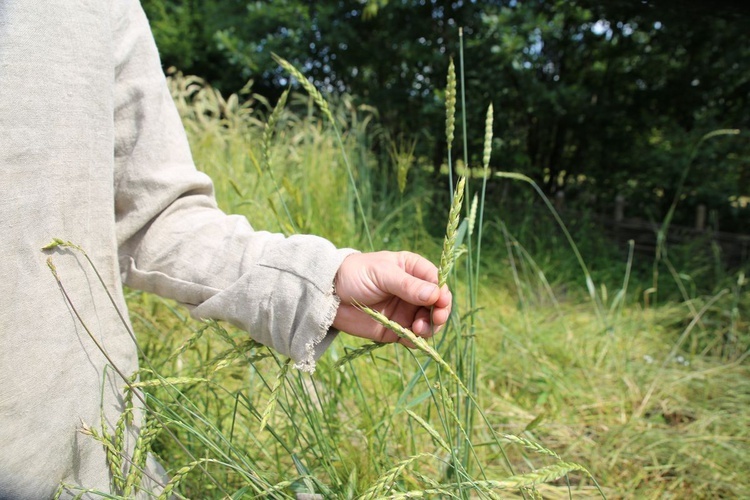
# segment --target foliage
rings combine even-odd
[[[733,24],[722,16],[708,15],[697,25],[692,20],[666,10],[633,8],[622,3],[598,4],[591,2],[523,2],[494,16],[485,16],[488,31],[481,33],[477,45],[491,45],[499,64],[489,68],[476,59],[468,64],[469,72],[478,72],[477,82],[499,77],[492,69],[499,68],[504,85],[493,91],[503,96],[499,108],[505,111],[508,134],[507,169],[526,172],[550,193],[565,189],[567,198],[608,213],[617,193],[629,200],[628,213],[659,220],[664,216],[691,155],[691,149],[702,135],[716,128],[747,127],[745,108],[748,89],[740,90],[750,75],[740,62],[746,58],[750,50],[735,30],[748,23]],[[712,193],[711,208],[722,208],[724,221],[728,217],[728,197],[747,189],[738,182],[747,162],[747,143],[715,141],[695,160],[685,204],[709,203],[707,193]],[[719,84],[715,74],[735,73]],[[684,211],[682,221],[690,220],[694,211]],[[721,168],[723,175],[707,174]],[[707,175],[716,181],[705,183]]]
[[[302,69],[325,92],[348,92],[361,102],[376,106],[388,135],[416,141],[416,155],[432,162],[437,172],[445,157],[445,142],[441,127],[444,78],[449,57],[458,53],[458,27],[463,27],[467,43],[465,78],[469,110],[478,110],[492,100],[497,110],[495,150],[504,147],[495,164],[503,170],[521,172],[533,178],[549,195],[564,189],[568,202],[609,214],[616,194],[628,198],[627,214],[659,220],[665,216],[698,138],[715,129],[749,127],[747,109],[750,92],[750,45],[745,36],[750,26],[748,8],[730,8],[717,1],[708,8],[694,2],[678,9],[669,2],[498,0],[479,2],[356,0],[304,2],[298,0],[197,2],[193,0],[148,0],[144,1],[165,63],[202,76],[221,89],[235,91],[252,79],[254,90],[274,101],[288,82],[270,56],[275,52]],[[705,144],[690,166],[691,174],[682,193],[676,222],[692,223],[696,205],[705,204],[713,215],[713,227],[750,232],[747,198],[750,194],[750,143],[745,132],[740,138],[720,138]],[[469,130],[481,130],[484,116],[468,112]],[[481,138],[468,137],[469,151],[481,151]],[[470,162],[479,166],[481,158],[474,152]],[[457,144],[455,151],[460,156],[464,146]]]

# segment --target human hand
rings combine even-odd
[[[382,252],[352,254],[345,258],[338,271],[335,281],[336,294],[340,297],[341,302],[332,326],[344,332],[378,342],[400,342],[411,347],[410,341],[401,338],[362,312],[357,305],[365,305],[379,312],[422,337],[429,337],[446,323],[451,312],[452,296],[447,286],[438,289],[438,272],[436,267],[425,258],[410,252]]]

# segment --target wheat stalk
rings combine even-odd
[[[269,496],[279,492],[293,485],[298,479],[293,481],[289,480],[280,482],[269,488],[261,492],[255,493],[255,498],[260,498]]]
[[[490,104],[487,111],[485,126],[485,130],[483,154],[483,167],[485,171],[485,176],[486,176],[490,161],[492,148],[493,126],[493,105]]]
[[[272,182],[286,216],[294,232],[297,232],[297,227],[285,200],[281,193],[281,189],[274,173],[271,163],[270,153],[271,137],[276,127],[278,121],[286,104],[290,89],[286,89],[282,94],[272,112],[264,128],[262,140],[262,160]]]
[[[438,284],[440,288],[447,282],[447,278],[453,266],[455,259],[455,246],[458,226],[464,193],[464,189],[466,177],[462,176],[458,182],[454,194],[450,210],[443,247],[441,255],[438,277]]]
[[[454,264],[457,254],[455,247],[458,226],[464,193],[465,178],[463,175],[457,184],[450,210],[440,263],[438,274],[438,284],[440,288],[447,282],[447,278]],[[357,358],[367,354],[387,344],[376,343],[372,343],[350,352],[333,366],[337,368]],[[398,331],[392,330],[401,336],[408,335],[408,334],[401,335]],[[366,310],[370,308],[362,308],[366,313],[371,314]],[[415,334],[407,330],[412,335],[417,338]],[[389,328],[388,324],[380,323]],[[379,314],[374,311],[370,310],[372,313]],[[435,356],[440,356],[433,351]],[[373,318],[380,321],[377,317]],[[393,325],[401,326],[395,323]]]
[[[400,193],[403,194],[407,184],[408,173],[414,161],[414,151],[416,147],[416,139],[406,143],[402,138],[400,146],[393,144],[390,149],[390,154],[391,158],[396,165],[397,184]]]
[[[451,57],[449,64],[447,79],[447,84],[445,92],[446,118],[446,138],[448,151],[450,152],[452,148],[452,143],[454,139],[455,123],[456,95],[456,77],[455,66],[452,58]]]
[[[494,109],[491,102],[486,113],[483,158],[483,176],[481,194],[481,200],[479,212],[479,226],[477,240],[476,262],[475,273],[475,279],[474,283],[479,283],[483,229],[483,220],[484,216],[487,182],[490,175],[489,163],[491,158],[493,130],[493,121]]]
[[[436,382],[436,389],[440,391],[441,402],[442,401],[445,403],[446,409],[453,421],[457,426],[460,432],[464,437],[467,441],[470,441],[468,434],[465,429],[458,415],[455,410],[453,399],[448,392],[444,385]]]
[[[365,313],[383,326],[394,332],[400,337],[411,341],[417,348],[425,353],[431,358],[452,377],[473,401],[473,397],[459,377],[448,364],[440,355],[440,354],[431,347],[424,338],[418,336],[412,331],[389,319],[381,313],[361,304],[355,304]]]
[[[432,498],[436,496],[446,496],[452,498],[460,498],[446,489],[438,487],[436,487],[423,490],[417,490],[396,494],[382,498],[391,499],[396,499],[401,500],[401,499],[424,498]]]
[[[61,483],[53,496],[53,500],[58,500],[64,492],[71,494],[75,491],[79,492],[71,500],[78,500],[82,499],[88,493],[90,498],[109,498],[118,500],[123,497],[115,496],[107,492],[105,492],[92,488],[81,488],[81,487],[66,483]],[[66,496],[67,499],[72,497]]]
[[[367,217],[359,193],[350,162],[346,153],[342,137],[327,102],[315,86],[305,78],[303,74],[288,61],[275,54],[272,54],[274,60],[299,81],[299,82],[312,98],[331,123],[344,159],[348,177],[353,190],[357,205],[362,221],[369,245],[371,250],[374,250],[374,245],[367,222]]]
[[[262,140],[262,155],[263,161],[266,166],[270,166],[270,147],[271,137],[275,129],[277,123],[281,115],[286,104],[289,93],[289,89],[286,89],[282,94],[276,104],[264,128]]]
[[[478,194],[475,193],[474,197],[473,197],[468,219],[468,234],[469,236],[473,235],[474,230],[476,221],[478,204]]]
[[[433,427],[426,421],[414,412],[410,410],[406,410],[407,414],[412,418],[430,434],[437,442],[440,446],[450,453],[452,452],[449,446]]]
[[[104,409],[102,406],[100,415],[101,423],[101,436],[96,438],[105,445],[106,456],[106,460],[110,469],[112,485],[114,490],[118,492],[122,491],[123,484],[122,477],[122,468],[123,462],[122,460],[123,446],[117,446],[117,439],[109,431],[109,427],[105,415]],[[105,375],[106,378],[106,370]]]
[[[97,338],[89,328],[81,316],[64,285],[52,258],[48,256],[46,263],[67,304],[85,332],[113,369],[115,370],[122,380],[128,384],[132,381],[119,369]],[[143,353],[138,344],[134,334],[126,321],[93,262],[85,251],[77,245],[62,240],[58,238],[54,238],[51,243],[45,246],[42,250],[50,250],[60,246],[68,246],[80,251],[84,256],[91,266],[127,331],[141,354]],[[145,409],[148,406],[144,397],[137,391],[128,389],[124,395],[126,402],[132,403],[132,396],[136,396]],[[194,458],[190,451],[174,434],[170,429],[164,426],[165,430],[176,443],[189,457]],[[228,494],[219,482],[204,469],[203,469],[210,481],[223,493]],[[161,421],[157,413],[153,413],[157,420]],[[157,484],[161,484],[157,479],[152,478]],[[132,419],[132,415],[128,420]]]

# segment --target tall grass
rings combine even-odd
[[[748,445],[750,440],[750,372],[746,363],[750,337],[745,274],[737,274],[727,288],[709,294],[689,293],[685,300],[646,307],[640,297],[646,287],[630,271],[640,264],[632,253],[622,259],[616,282],[598,281],[573,235],[566,231],[562,253],[572,256],[578,279],[561,283],[550,277],[557,263],[546,253],[527,248],[523,228],[516,235],[507,215],[491,211],[485,201],[487,183],[493,182],[491,148],[485,145],[480,179],[468,177],[453,187],[453,172],[443,196],[453,208],[438,216],[415,167],[403,192],[399,192],[396,167],[392,178],[377,178],[379,157],[371,151],[373,141],[382,140],[375,111],[346,98],[322,98],[327,113],[299,113],[317,98],[294,93],[273,110],[262,98],[222,97],[198,79],[175,74],[169,81],[191,139],[196,163],[214,178],[221,208],[247,216],[257,229],[321,234],[342,246],[417,249],[439,262],[456,300],[448,329],[411,351],[399,345],[374,346],[352,338],[340,338],[326,353],[313,376],[290,370],[288,361],[224,324],[191,321],[182,308],[152,295],[129,291],[127,297],[134,329],[142,351],[141,385],[151,418],[162,431],[143,437],[171,474],[166,493],[195,498],[292,498],[301,493],[319,494],[326,498],[459,498],[600,496],[649,498],[676,497],[741,497],[750,494]],[[428,213],[449,226],[443,243],[428,237]],[[484,143],[491,144],[492,108],[488,102],[487,123]],[[88,438],[110,439],[94,428]],[[391,324],[398,333],[411,338],[412,333]]]

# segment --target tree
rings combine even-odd
[[[202,3],[191,0],[146,0],[165,63],[198,73],[226,91],[235,91],[252,78],[255,90],[273,99],[289,82],[270,57],[273,51],[293,62],[325,92],[348,92],[379,109],[383,126],[395,137],[404,134],[419,138],[418,153],[438,163],[444,160],[443,91],[449,57],[458,58],[458,27],[465,29],[465,69],[469,151],[479,158],[485,107],[492,101],[496,108],[495,135],[503,139],[502,154],[494,154],[501,168],[527,173],[551,194],[564,189],[568,199],[604,210],[617,193],[628,196],[631,211],[661,217],[673,198],[693,148],[703,134],[719,128],[747,128],[750,77],[747,9],[723,0],[726,8],[713,10],[698,2],[641,1],[459,0],[320,0],[309,2],[282,0],[245,2],[230,0]],[[728,197],[747,195],[749,141],[719,139],[706,143],[693,162],[685,186],[685,204],[707,203],[731,216]],[[735,211],[735,226],[748,228],[741,211]]]

